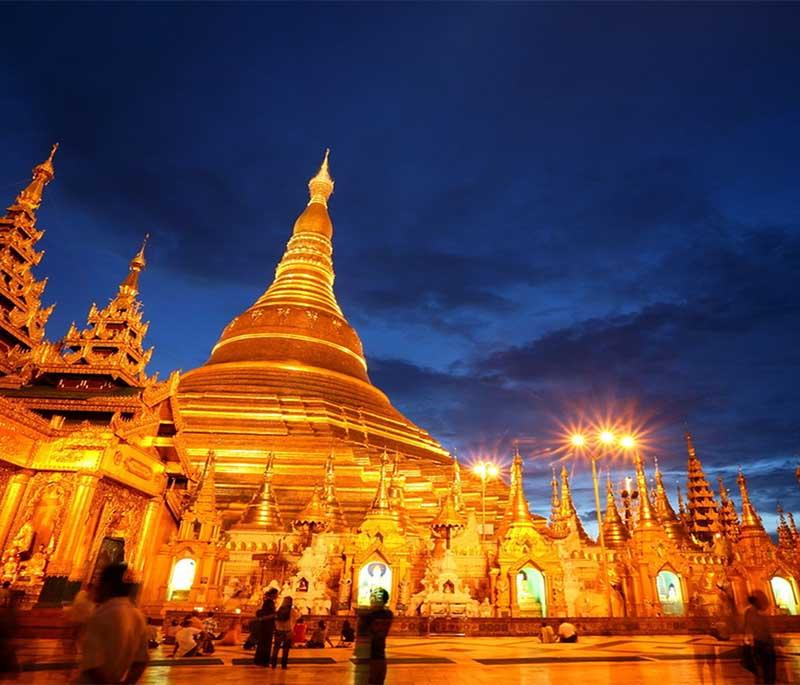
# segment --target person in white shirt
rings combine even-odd
[[[568,622],[563,622],[559,625],[558,630],[559,642],[566,643],[575,643],[578,639],[577,631],[574,625]]]
[[[197,656],[199,647],[196,637],[203,631],[197,628],[192,626],[190,619],[185,619],[182,623],[180,628],[175,635],[175,646],[172,656],[187,657]]]
[[[78,683],[122,683],[131,684],[138,681],[145,669],[148,659],[147,634],[145,617],[134,605],[129,598],[130,588],[123,578],[128,568],[123,564],[114,564],[105,568],[101,574],[97,595],[98,607],[86,621],[79,670]]]

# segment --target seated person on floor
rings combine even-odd
[[[175,636],[175,647],[172,656],[185,657],[189,657],[196,656],[199,652],[199,646],[195,638],[201,633],[201,630],[192,626],[189,619],[185,618]]]
[[[342,626],[340,638],[335,647],[347,647],[352,646],[355,639],[355,632],[349,620],[345,620]]]
[[[324,620],[319,620],[317,627],[313,632],[310,638],[306,644],[307,648],[324,648],[326,643],[332,647],[334,646],[328,635],[328,630]]]
[[[559,642],[566,643],[574,643],[578,641],[577,631],[574,625],[568,622],[563,622],[559,625],[558,632]]]
[[[306,646],[307,637],[306,635],[307,625],[303,616],[300,616],[294,626],[292,633],[292,646]]]

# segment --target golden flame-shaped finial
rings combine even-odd
[[[138,295],[138,285],[139,273],[146,267],[146,261],[144,255],[144,251],[150,234],[146,234],[141,247],[131,260],[129,264],[129,272],[119,287],[119,296],[128,297],[132,297]]]
[[[318,172],[308,183],[310,197],[309,204],[316,203],[321,204],[327,208],[327,202],[334,189],[334,181],[330,175],[329,166],[329,159],[330,149],[327,148],[322,163]]]
[[[739,487],[742,513],[741,518],[741,531],[752,530],[764,531],[763,524],[751,502],[745,477],[740,467],[738,472],[737,483]]]
[[[54,178],[54,173],[53,158],[60,144],[57,143],[52,146],[50,154],[46,160],[34,167],[33,172],[32,180],[28,186],[20,192],[16,200],[16,205],[32,215],[40,206],[44,187]],[[13,205],[10,209],[14,209]]]

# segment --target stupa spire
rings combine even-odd
[[[685,542],[688,537],[683,523],[674,510],[668,498],[663,482],[663,478],[656,459],[654,472],[656,488],[655,486],[655,493],[654,504],[657,516],[664,528],[669,538],[678,544]]]
[[[453,458],[453,468],[451,489],[452,489],[454,505],[459,512],[463,511],[464,506],[462,490],[461,471],[460,464],[454,451]]]
[[[638,518],[636,524],[636,529],[652,529],[658,527],[659,522],[651,502],[641,454],[637,451],[634,456],[634,460],[636,472],[637,486],[639,497]]]
[[[797,546],[800,541],[800,534],[798,532],[792,512],[787,512],[789,527],[792,539],[794,545]]]
[[[308,183],[310,199],[308,204],[317,203],[321,204],[327,208],[327,202],[334,189],[334,182],[330,175],[329,166],[329,161],[330,149],[327,148],[320,168],[315,176]]]
[[[605,514],[603,518],[603,531],[605,544],[612,548],[618,548],[623,546],[630,536],[628,529],[623,521],[617,506],[610,474],[607,474],[607,494]]]
[[[569,475],[565,465],[562,465],[561,476],[561,510],[560,517],[568,526],[570,522],[582,540],[588,541],[589,537],[584,528],[573,501],[569,479]]]
[[[505,514],[504,519],[509,527],[533,525],[533,520],[524,491],[523,472],[522,458],[517,447],[515,452],[512,464],[512,475],[511,477],[512,489],[509,493],[509,500]]]
[[[734,541],[738,539],[740,534],[739,519],[734,504],[730,498],[728,489],[725,486],[722,477],[718,477],[718,483],[720,499],[719,514],[719,520],[723,533],[729,538]]]
[[[737,483],[739,488],[740,494],[742,512],[740,529],[742,534],[756,532],[761,533],[765,533],[764,527],[762,522],[751,502],[745,477],[740,467],[738,474]]]
[[[118,292],[105,308],[99,309],[93,303],[87,317],[87,327],[79,331],[73,323],[63,339],[64,359],[66,366],[79,369],[81,374],[108,376],[121,379],[129,386],[138,387],[147,383],[146,368],[154,348],[144,350],[143,341],[150,324],[142,321],[142,304],[137,298],[139,274],[146,265],[144,254],[147,236],[143,245],[130,261],[128,274],[119,287]],[[51,371],[58,372],[56,364]]]
[[[324,508],[328,523],[329,530],[340,531],[348,527],[335,491],[335,480],[334,457],[333,449],[326,460],[324,482],[322,498]]]
[[[388,491],[387,468],[389,459],[385,449],[381,457],[381,461],[379,481],[378,487],[370,509],[371,512],[388,512],[392,509]]]
[[[283,529],[280,511],[273,489],[272,484],[274,469],[275,453],[269,453],[266,464],[261,487],[251,500],[244,512],[239,522],[235,524],[235,528],[255,528],[268,531],[279,531]]]
[[[9,213],[13,213],[17,211],[23,211],[27,213],[31,219],[35,219],[35,213],[41,204],[44,187],[51,182],[55,175],[53,161],[55,155],[60,143],[56,143],[52,146],[50,154],[45,161],[34,167],[32,179],[28,186],[19,193],[14,204],[9,209]]]
[[[190,508],[198,517],[217,517],[216,494],[216,484],[215,480],[216,468],[216,455],[214,451],[209,450],[199,479],[192,497]]]
[[[708,543],[712,541],[719,527],[718,521],[717,506],[713,493],[706,479],[701,462],[697,455],[691,434],[687,431],[685,435],[688,455],[687,474],[687,489],[689,530],[698,540]]]
[[[783,508],[781,504],[777,504],[778,524],[777,528],[778,542],[778,546],[785,550],[790,551],[794,549],[791,531],[787,523]]]

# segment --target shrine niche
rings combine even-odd
[[[664,568],[657,575],[656,580],[657,594],[664,616],[683,616],[685,612],[684,599],[681,578],[672,570],[668,568]]]
[[[773,596],[775,605],[779,612],[790,615],[797,615],[798,609],[797,595],[794,582],[787,578],[780,576],[775,576],[770,579],[770,586]]]
[[[547,615],[547,598],[545,576],[541,570],[532,564],[527,564],[517,571],[515,579],[516,603],[521,616],[543,617]]]
[[[357,606],[370,606],[372,594],[376,589],[380,588],[385,589],[391,596],[392,592],[392,568],[380,557],[375,557],[363,565],[360,570],[358,576]]]
[[[197,561],[192,557],[187,555],[190,553],[186,551],[187,556],[175,562],[170,577],[168,588],[168,601],[180,601],[188,599],[191,590],[195,579],[197,568]]]

